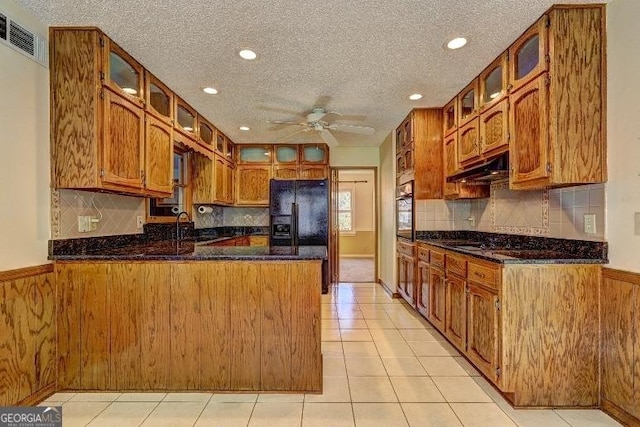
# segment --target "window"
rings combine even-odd
[[[355,232],[353,221],[354,216],[353,195],[353,190],[349,189],[350,190],[339,190],[338,195],[338,223],[340,232]]]

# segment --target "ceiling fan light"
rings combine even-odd
[[[458,49],[466,45],[467,43],[467,39],[462,37],[458,37],[453,39],[447,43],[447,47],[452,50]]]
[[[239,52],[239,56],[244,59],[248,60],[252,60],[256,59],[257,56],[255,52],[249,49],[244,49]]]
[[[208,94],[216,94],[218,93],[217,89],[216,89],[212,87],[206,87],[202,89],[203,91],[204,92]]]
[[[241,126],[240,125],[239,130],[245,131],[249,131],[250,129],[250,127],[246,126]]]
[[[419,100],[423,98],[423,95],[418,93],[410,94],[408,98],[411,100]]]

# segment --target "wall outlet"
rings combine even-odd
[[[97,228],[97,224],[101,221],[97,217],[91,216],[89,220],[90,222],[90,229],[91,231],[95,231]]]
[[[137,216],[136,221],[136,228],[138,229],[142,229],[144,224],[144,216]]]
[[[587,234],[596,234],[596,215],[592,213],[587,213],[583,215],[584,221],[584,233]]]
[[[87,232],[91,231],[91,227],[92,225],[90,216],[78,216],[78,232]]]

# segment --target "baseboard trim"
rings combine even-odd
[[[39,275],[44,274],[53,273],[53,264],[45,264],[43,265],[35,266],[16,269],[12,270],[0,271],[0,282],[5,281],[16,280],[20,279]]]
[[[602,410],[624,425],[629,426],[640,426],[640,419],[631,414],[612,402],[606,399],[602,399],[601,404]]]
[[[45,400],[54,394],[56,390],[56,383],[51,383],[43,388],[28,396],[21,400],[14,405],[19,406],[34,406]]]
[[[382,286],[386,293],[394,299],[398,299],[402,297],[401,296],[399,293],[391,291],[391,290],[387,285],[382,279],[378,279],[378,283]]]

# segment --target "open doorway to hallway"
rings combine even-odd
[[[376,264],[377,233],[376,226],[376,177],[374,168],[364,169],[339,169],[338,174],[338,204],[338,240],[339,282],[348,282],[352,283],[373,282],[377,281]]]

